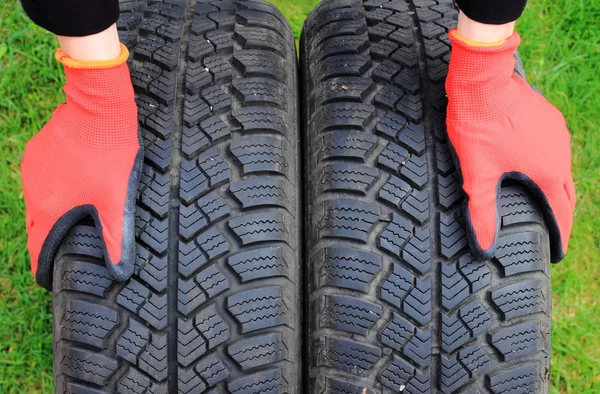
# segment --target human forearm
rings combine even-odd
[[[462,10],[459,14],[459,20],[457,30],[458,35],[471,42],[482,44],[490,44],[499,43],[510,37],[514,33],[515,21],[498,25],[481,23],[469,18]]]
[[[60,46],[67,56],[75,60],[84,61],[94,61],[111,60],[117,58],[121,53],[121,48],[116,25],[112,24],[110,27],[98,33],[82,37],[57,36]]]

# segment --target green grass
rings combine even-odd
[[[553,268],[553,318],[552,393],[600,393],[600,264],[597,260],[600,255],[600,134],[598,121],[600,112],[600,0],[532,0],[517,26],[523,38],[521,52],[531,82],[541,89],[549,100],[565,114],[572,136],[574,172],[578,195],[578,203],[569,254],[565,261]],[[43,126],[57,104],[64,100],[60,88],[63,81],[62,72],[52,56],[56,43],[53,37],[35,26],[28,20],[15,0],[0,2],[0,341],[0,393],[52,393],[51,296],[34,283],[29,267],[24,228],[24,212],[19,173],[19,165],[25,142]],[[289,20],[297,38],[300,33],[303,21],[318,0],[276,0],[277,4]]]

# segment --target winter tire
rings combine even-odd
[[[479,261],[470,254],[462,219],[464,197],[446,137],[444,84],[451,48],[446,32],[456,25],[457,13],[451,0],[324,0],[305,22],[301,47],[301,63],[306,129],[305,169],[307,209],[306,233],[309,370],[310,394],[423,393],[548,393],[551,311],[549,235],[540,209],[524,188],[516,184],[503,184],[499,201],[502,226],[497,254],[489,261]]]
[[[300,242],[299,159],[296,57],[291,29],[275,7],[263,1],[141,1],[121,0],[120,37],[132,52],[129,61],[139,112],[139,123],[145,149],[145,160],[137,198],[136,227],[137,256],[135,274],[126,282],[113,282],[104,264],[98,230],[84,222],[73,228],[56,256],[53,278],[54,313],[53,324],[55,393],[99,394],[104,393],[298,393],[300,376]]]

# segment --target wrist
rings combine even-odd
[[[61,50],[70,58],[76,61],[106,61],[113,60],[120,56],[121,52],[121,47],[115,23],[108,28],[98,33],[81,37],[77,37],[57,36]]]
[[[471,45],[477,46],[479,43],[482,46],[500,45],[514,34],[515,22],[511,22],[499,25],[486,24],[475,21],[471,19],[462,12],[460,12],[457,30],[458,36]]]

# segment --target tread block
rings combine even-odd
[[[405,165],[407,160],[409,156],[409,152],[404,148],[390,141],[385,150],[379,155],[378,160],[378,164],[392,172],[396,174],[400,173],[401,168]]]
[[[236,198],[244,208],[258,207],[271,205],[286,208],[289,206],[289,198],[285,191],[290,189],[288,185],[283,179],[272,179],[268,177],[260,177],[232,183],[229,190]]]
[[[333,247],[328,247],[323,250],[317,258],[319,270],[319,280],[320,286],[324,286],[328,285],[360,291],[365,293],[369,290],[371,281],[381,268],[382,263],[380,256],[374,254],[351,248]]]
[[[535,354],[538,350],[542,333],[538,323],[534,322],[527,322],[505,328],[491,335],[491,343],[502,355],[504,360],[508,361]]]
[[[442,392],[447,393],[451,393],[469,381],[469,376],[468,372],[457,359],[458,355],[448,357],[442,355],[441,362],[440,383]]]
[[[508,370],[508,371],[495,374],[490,377],[490,387],[493,393],[497,394],[509,392],[519,393],[536,392],[539,386],[537,366],[533,364],[528,364],[523,366],[522,366]]]
[[[422,325],[429,323],[431,319],[431,282],[429,278],[424,280],[417,278],[415,280],[415,285],[409,292],[404,300],[403,307],[404,312]]]
[[[380,339],[383,344],[397,351],[401,351],[404,346],[415,333],[415,326],[413,324],[396,313],[393,313],[392,319],[380,333]]]
[[[514,224],[525,223],[543,223],[543,218],[539,209],[536,205],[532,196],[521,187],[513,186],[502,188],[499,198],[500,212],[502,219],[502,225],[506,226]]]
[[[213,386],[220,382],[221,382],[228,378],[230,373],[226,365],[218,357],[212,354],[203,358],[198,362],[194,368],[199,375],[204,379],[209,386]]]
[[[117,343],[117,355],[133,364],[137,364],[137,358],[142,350],[144,350],[148,344],[150,339],[150,330],[142,324],[131,318],[128,323],[128,328],[121,335]]]
[[[118,315],[115,310],[102,306],[97,306],[91,303],[81,300],[71,300],[66,303],[66,307],[63,312],[61,324],[61,337],[70,340],[104,349],[107,347],[107,343],[108,337],[118,323]]]
[[[281,36],[270,30],[263,29],[252,27],[236,27],[233,40],[241,43],[245,49],[250,49],[270,51],[285,56],[286,52],[289,50],[284,43],[281,42]]]
[[[382,285],[381,284],[380,295],[381,299],[398,308],[400,308],[405,297],[413,287],[415,282],[415,277],[407,270],[399,265],[394,264],[391,271]]]
[[[462,216],[455,213],[454,215],[448,215],[442,212],[440,215],[440,225],[441,251],[443,256],[449,259],[467,247],[466,231],[463,226],[461,226],[457,219]]]
[[[184,277],[188,278],[209,260],[201,248],[193,242],[187,243],[181,241],[179,242],[178,261],[178,270]]]
[[[194,363],[199,357],[205,354],[206,350],[206,342],[203,337],[199,335],[195,328],[193,321],[191,320],[178,319],[177,326],[178,324],[177,337],[178,341],[177,348],[177,362],[184,367],[188,367]]]
[[[286,358],[287,348],[282,339],[281,333],[272,333],[239,341],[227,347],[228,353],[240,366],[244,370],[266,365],[274,363]]]
[[[235,217],[228,222],[229,227],[239,238],[243,245],[268,241],[282,241],[288,244],[290,236],[289,227],[291,229],[289,217],[283,213],[275,212],[258,213]]]
[[[76,226],[70,230],[61,245],[61,250],[57,254],[57,259],[61,256],[67,254],[86,254],[96,258],[103,259],[103,246],[100,234],[94,227],[88,226]]]
[[[392,212],[392,217],[390,223],[386,226],[384,231],[380,234],[379,241],[380,247],[399,257],[400,257],[403,246],[412,235],[413,228],[410,222],[402,216]]]
[[[204,338],[208,341],[208,348],[212,349],[225,342],[230,338],[230,328],[220,315],[216,309],[216,304],[212,304],[200,311],[195,317],[195,325]]]
[[[544,271],[544,263],[545,259],[542,251],[541,238],[538,232],[527,232],[525,233],[508,235],[499,238],[496,256],[502,267],[503,273],[506,276],[527,272],[538,271]]]
[[[235,93],[239,95],[244,105],[262,105],[266,104],[283,108],[285,108],[288,104],[289,91],[285,85],[275,80],[269,78],[251,77],[249,78],[237,79],[233,81],[232,85]]]
[[[347,164],[329,164],[320,169],[318,176],[321,179],[319,183],[321,192],[328,191],[334,191],[338,190],[348,192],[353,191],[365,195],[369,189],[377,179],[379,174],[376,170],[371,167]]]
[[[243,50],[233,54],[233,64],[240,69],[244,77],[264,77],[276,80],[284,83],[287,77],[286,68],[286,62],[283,57],[273,52],[261,50]]]
[[[422,225],[426,222],[429,217],[429,194],[427,190],[421,190],[413,189],[402,204],[401,208],[407,214],[418,223]]]
[[[452,309],[467,298],[470,294],[470,291],[468,283],[464,277],[460,273],[455,264],[447,265],[441,265],[442,285],[441,291],[442,299],[442,306],[448,310]]]
[[[221,272],[217,267],[217,265],[213,264],[199,272],[195,278],[197,284],[202,288],[203,292],[207,295],[209,299],[221,293],[229,288],[229,282],[225,276]]]
[[[272,277],[283,276],[293,279],[290,269],[290,264],[292,257],[288,251],[280,247],[266,247],[268,248],[255,249],[235,254],[228,258],[228,264],[239,276],[243,282]]]
[[[384,386],[396,391],[401,392],[406,388],[406,383],[415,375],[415,369],[409,364],[396,355],[393,355],[391,362],[387,365],[380,378],[381,382]]]
[[[479,301],[475,300],[463,307],[459,311],[459,315],[461,319],[475,336],[488,330],[492,325],[492,320],[490,315]]]
[[[318,155],[318,159],[323,161],[340,158],[345,158],[363,161],[376,146],[376,139],[372,136],[357,132],[339,131],[333,131],[323,136],[319,144],[320,148]]]
[[[316,90],[311,100],[315,101],[314,105],[321,105],[325,103],[333,102],[340,100],[356,101],[358,102],[362,101],[373,87],[372,81],[366,78],[356,77],[352,77],[348,78],[333,78],[328,80],[324,83],[316,86]]]
[[[471,256],[469,252],[459,258],[458,265],[458,269],[465,279],[469,284],[471,293],[474,293],[486,287],[491,283],[491,273],[489,268],[485,262],[476,259]]]
[[[283,135],[289,135],[294,123],[289,114],[279,109],[270,107],[247,107],[245,108],[237,108],[232,110],[231,115],[240,125],[242,133],[246,135],[257,132],[266,132]]]
[[[105,267],[78,261],[64,261],[61,280],[61,287],[64,289],[87,293],[99,296],[104,296],[108,290],[112,285],[112,280],[109,272]]]
[[[275,137],[265,137],[249,136],[233,140],[230,147],[230,151],[242,166],[244,174],[258,173],[263,172],[272,172],[287,175],[289,166],[288,160],[285,156],[286,149],[282,140]]]
[[[167,378],[168,370],[167,366],[165,362],[167,357],[167,336],[166,333],[162,335],[153,334],[148,345],[141,353],[138,360],[138,364],[139,368],[150,376],[159,381],[165,380]]]
[[[429,366],[430,362],[431,335],[429,329],[424,330],[416,329],[415,335],[412,336],[404,347],[403,354],[415,364],[421,367],[425,367]]]
[[[286,296],[283,290],[280,286],[270,286],[241,292],[227,298],[227,306],[229,310],[241,324],[243,333],[280,325],[287,324],[289,320],[289,310],[285,300]]]
[[[459,354],[459,358],[463,365],[468,369],[471,376],[475,376],[480,375],[488,370],[492,367],[491,361],[488,355],[482,350],[478,344],[476,344],[460,350]]]
[[[216,228],[213,227],[199,234],[195,241],[196,243],[208,258],[209,261],[214,259],[224,254],[229,251],[230,247],[229,243],[223,236]],[[204,259],[200,259],[201,263]]]
[[[521,316],[528,315],[539,312],[543,312],[545,307],[544,301],[545,297],[541,289],[541,284],[539,280],[532,280],[505,286],[492,292],[491,296],[494,303],[503,314],[505,319],[510,319]]]
[[[408,183],[397,177],[393,175],[391,175],[385,185],[380,189],[379,194],[379,198],[399,208],[407,195],[411,192],[412,189]]]
[[[431,252],[430,232],[429,227],[426,226],[422,228],[415,228],[413,236],[412,236],[404,247],[402,253],[403,260],[419,273],[424,273],[430,270],[431,266],[430,256]]]
[[[317,357],[318,365],[325,366],[331,366],[343,371],[360,375],[366,375],[380,358],[382,354],[381,349],[376,347],[359,343],[351,340],[334,338],[325,338],[325,343],[321,345]]]
[[[324,132],[329,130],[347,128],[345,129],[352,128],[360,129],[364,127],[368,121],[370,121],[375,111],[375,107],[371,105],[361,104],[357,104],[351,108],[342,103],[334,103],[324,105],[321,111],[317,112],[315,118],[310,122],[318,125],[318,133]]]
[[[119,382],[117,386],[117,393],[129,393],[142,394],[148,390],[150,386],[150,379],[134,368],[130,368],[127,373]]]
[[[185,241],[189,241],[202,230],[209,225],[209,220],[204,215],[200,207],[193,202],[190,206],[183,204],[180,207],[180,213],[179,230],[180,234],[184,239]]]
[[[359,241],[366,242],[368,234],[378,220],[380,213],[379,205],[344,199],[337,200],[329,200],[324,203],[324,214],[319,223],[319,230],[321,237],[332,237],[354,239]]]
[[[135,280],[130,280],[124,288],[122,289],[117,298],[117,303],[133,312],[137,312],[138,308],[143,304],[144,304],[149,297],[151,292],[144,286],[139,282]]]
[[[73,347],[69,347],[65,349],[63,356],[59,355],[60,363],[67,375],[78,378],[78,379],[98,385],[105,385],[116,371],[118,367],[117,361],[111,358],[101,354],[93,353],[87,350]]]
[[[444,351],[449,353],[453,352],[460,347],[466,344],[472,337],[468,329],[457,316],[442,314],[442,338],[441,336],[442,348]]]
[[[322,317],[319,322],[320,326],[327,327],[352,333],[366,335],[380,317],[382,308],[375,304],[361,300],[357,298],[331,295],[326,295],[322,300],[322,305],[319,309]]]
[[[236,379],[228,383],[227,387],[231,394],[260,393],[266,392],[280,394],[287,392],[288,388],[288,384],[282,374],[281,369],[275,368],[247,375],[241,378]]]

